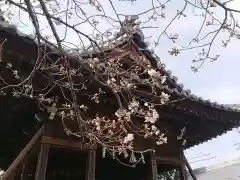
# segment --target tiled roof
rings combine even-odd
[[[232,106],[221,104],[216,103],[218,102],[212,102],[209,100],[204,100],[204,98],[192,94],[190,89],[186,89],[183,84],[178,82],[178,79],[175,75],[174,77],[171,71],[166,69],[166,65],[160,62],[160,60],[159,56],[155,54],[154,50],[148,48],[149,44],[149,43],[144,41],[144,36],[142,31],[138,29],[137,24],[139,23],[132,23],[134,22],[132,21],[137,19],[136,17],[130,17],[130,19],[125,20],[128,22],[129,20],[134,27],[129,29],[131,29],[132,30],[131,35],[138,38],[138,42],[136,43],[139,47],[139,50],[149,58],[151,58],[157,65],[156,69],[157,68],[165,74],[172,85],[173,87],[169,88],[168,86],[164,86],[163,88],[168,89],[169,92],[174,92],[180,95],[185,97],[190,100],[198,102],[208,106],[228,111],[240,112],[240,108],[234,107],[236,106]],[[100,44],[102,52],[109,49],[114,47],[127,42],[131,39],[122,29],[119,34],[118,32],[115,37],[101,44]],[[33,36],[25,34],[18,30],[18,28],[14,25],[5,22],[0,20],[0,30],[2,30],[10,32],[18,36],[20,36],[26,39],[27,40],[34,41],[34,40]],[[81,56],[85,56],[85,55],[98,53],[97,48],[95,47],[90,47],[89,49],[80,53],[80,55],[78,52],[78,57]],[[74,49],[68,50],[66,48],[66,53],[67,53],[72,56],[76,55],[75,54],[75,50]],[[111,46],[109,46],[109,43],[111,43]],[[126,27],[128,25],[126,22]]]

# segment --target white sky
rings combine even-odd
[[[168,51],[172,46],[167,39],[163,39],[160,44],[155,50],[156,54],[158,54],[163,62],[167,65],[167,69],[172,71],[174,75],[178,77],[179,82],[183,83],[186,89],[190,89],[193,93],[206,99],[210,99],[219,103],[228,104],[240,104],[240,85],[239,81],[240,73],[240,60],[239,62],[240,53],[239,48],[240,40],[233,40],[226,49],[221,48],[221,45],[215,44],[215,48],[213,48],[213,52],[220,53],[221,56],[219,60],[213,63],[205,65],[199,72],[195,74],[190,70],[191,60],[195,57],[196,51],[184,53],[177,57],[172,57],[168,55]],[[193,167],[208,166],[217,163],[217,162],[240,156],[240,154],[234,145],[239,142],[240,144],[240,137],[236,129],[235,130],[213,140],[188,150],[186,154]],[[179,20],[169,31],[180,33],[181,37],[179,43],[186,44],[189,39],[193,37],[199,27],[199,17],[190,16],[185,20]],[[119,3],[116,7],[118,12],[130,14],[142,11],[149,8],[151,4],[146,3],[146,0],[139,0],[138,2],[132,5],[129,3]],[[174,15],[178,6],[183,6],[180,0],[174,2],[169,10],[167,6],[166,12],[168,16]],[[146,29],[144,32],[146,37],[151,35],[153,40],[159,35],[160,30],[150,29]],[[28,26],[24,26],[18,22],[20,18],[16,17],[12,21],[19,24],[22,30],[26,32],[32,32],[32,29]],[[102,5],[104,6],[106,11],[110,16],[114,16],[114,15],[107,1],[102,1]],[[68,40],[77,43],[78,41],[73,33],[68,31]],[[168,21],[158,20],[153,26],[157,25],[164,27]],[[26,14],[22,14],[20,19],[24,20],[24,23],[29,25],[28,17]],[[230,6],[235,7],[240,7],[240,0],[237,0]],[[89,30],[89,26],[81,26],[81,30],[88,32]],[[101,24],[100,28],[105,28],[105,24]],[[73,24],[77,19],[72,19]],[[63,29],[57,29],[62,32]],[[47,35],[49,31],[45,31]],[[189,9],[188,12],[192,12]]]

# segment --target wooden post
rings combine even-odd
[[[180,180],[187,180],[187,176],[186,169],[184,164],[181,164],[180,173]]]
[[[37,141],[41,136],[43,132],[44,127],[41,127],[36,133],[30,141],[20,153],[18,156],[7,170],[4,174],[2,178],[0,179],[3,180],[8,180],[14,173],[14,172],[19,165],[21,165],[21,164],[27,155],[31,150],[36,143]]]
[[[183,158],[186,165],[191,176],[192,176],[193,180],[197,180],[197,178],[192,169],[189,163],[184,154],[183,153]]]
[[[183,180],[187,180],[187,173],[185,165],[184,154],[183,150],[181,148],[180,154],[181,164],[180,175],[180,179]]]
[[[29,180],[29,172],[30,174],[29,169],[29,164],[25,164],[22,166],[21,179],[22,180]]]
[[[157,164],[156,158],[154,153],[151,154],[151,159],[152,173],[152,180],[157,180],[158,179],[158,175]]]
[[[95,168],[96,162],[96,150],[90,150],[89,153],[88,160],[88,164],[86,176],[86,180],[95,180],[95,170],[96,166]]]
[[[45,180],[47,165],[48,159],[48,155],[50,147],[50,145],[49,144],[41,143],[40,153],[39,154],[37,167],[35,175],[35,180]]]

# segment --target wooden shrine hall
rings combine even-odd
[[[86,57],[117,58],[125,59],[127,63],[137,58],[139,64],[149,63],[151,67],[165,76],[167,80],[157,91],[168,93],[173,101],[157,107],[159,118],[157,124],[165,134],[168,142],[158,146],[154,146],[146,139],[139,139],[136,143],[136,149],[155,148],[154,152],[145,153],[144,162],[140,162],[135,166],[124,165],[125,160],[121,157],[116,159],[109,155],[103,156],[103,151],[99,144],[83,143],[79,137],[66,135],[62,120],[51,120],[52,109],[42,105],[35,99],[19,94],[14,94],[13,88],[6,88],[1,91],[6,84],[17,84],[18,82],[6,67],[17,69],[20,76],[27,77],[36,63],[38,47],[35,41],[30,37],[19,32],[16,27],[5,22],[0,23],[1,56],[0,63],[0,168],[5,172],[1,179],[6,180],[102,180],[122,179],[141,180],[150,180],[164,179],[162,175],[171,172],[176,180],[187,180],[187,171],[189,171],[193,179],[197,180],[183,152],[185,149],[195,146],[218,136],[238,126],[240,121],[240,112],[232,108],[205,100],[192,94],[190,90],[185,90],[183,86],[177,82],[177,78],[171,75],[171,71],[166,71],[165,66],[159,63],[159,58],[149,49],[142,33],[136,28],[133,19],[127,19],[124,25],[132,27],[133,31],[127,37],[125,32],[120,32],[111,42],[111,46],[107,43],[102,45],[102,51],[97,51],[93,48],[76,56],[66,50],[66,55],[72,66],[77,66],[81,59]],[[117,108],[116,98],[110,93],[100,96],[100,101],[96,103],[88,99],[86,94],[79,92],[76,97],[83,103],[87,104],[89,108],[86,113],[86,117],[91,117],[91,114],[113,114]],[[47,69],[43,74],[39,68],[32,80],[32,86],[36,93],[39,88],[45,87],[57,76],[49,76]],[[143,83],[142,90],[137,90],[133,92],[138,97],[157,104],[158,98],[151,92],[151,88],[146,88]],[[49,45],[41,45],[48,55],[46,59],[50,61],[58,59],[59,54]],[[82,73],[82,79],[90,77],[86,66],[79,66],[78,73]],[[94,91],[102,85],[91,82],[87,88]],[[57,96],[61,90],[58,86],[53,88],[50,97]],[[70,119],[65,125],[74,128],[78,127]],[[64,98],[59,96],[58,102]],[[141,76],[144,83],[145,77]],[[54,109],[54,103],[50,106]]]

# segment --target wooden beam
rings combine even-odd
[[[77,149],[81,150],[84,149],[89,149],[89,150],[93,149],[93,150],[97,148],[94,145],[90,144],[84,144],[79,141],[68,140],[57,138],[55,138],[47,136],[43,136],[42,138],[42,142],[46,144],[49,144],[61,147]]]
[[[96,150],[90,150],[89,153],[88,160],[88,164],[86,176],[86,180],[95,180],[95,173],[96,157]]]
[[[154,153],[152,153],[151,156],[151,165],[152,169],[151,167],[152,171],[152,180],[158,180],[158,174],[157,165],[157,161]]]
[[[161,162],[161,164],[166,164],[169,165],[167,164],[173,165],[173,164],[178,166],[181,165],[181,160],[179,158],[165,157],[158,156],[156,157],[155,157],[157,161]]]
[[[41,147],[38,159],[38,162],[36,171],[35,176],[35,180],[45,180],[47,165],[48,159],[48,155],[50,147],[50,145],[49,144],[41,143]]]
[[[41,127],[36,133],[30,141],[20,153],[18,156],[7,170],[4,174],[2,178],[0,179],[3,180],[8,180],[14,173],[14,172],[19,165],[21,165],[21,164],[27,155],[31,150],[36,143],[38,139],[39,139],[43,132],[44,128],[45,127]]]

